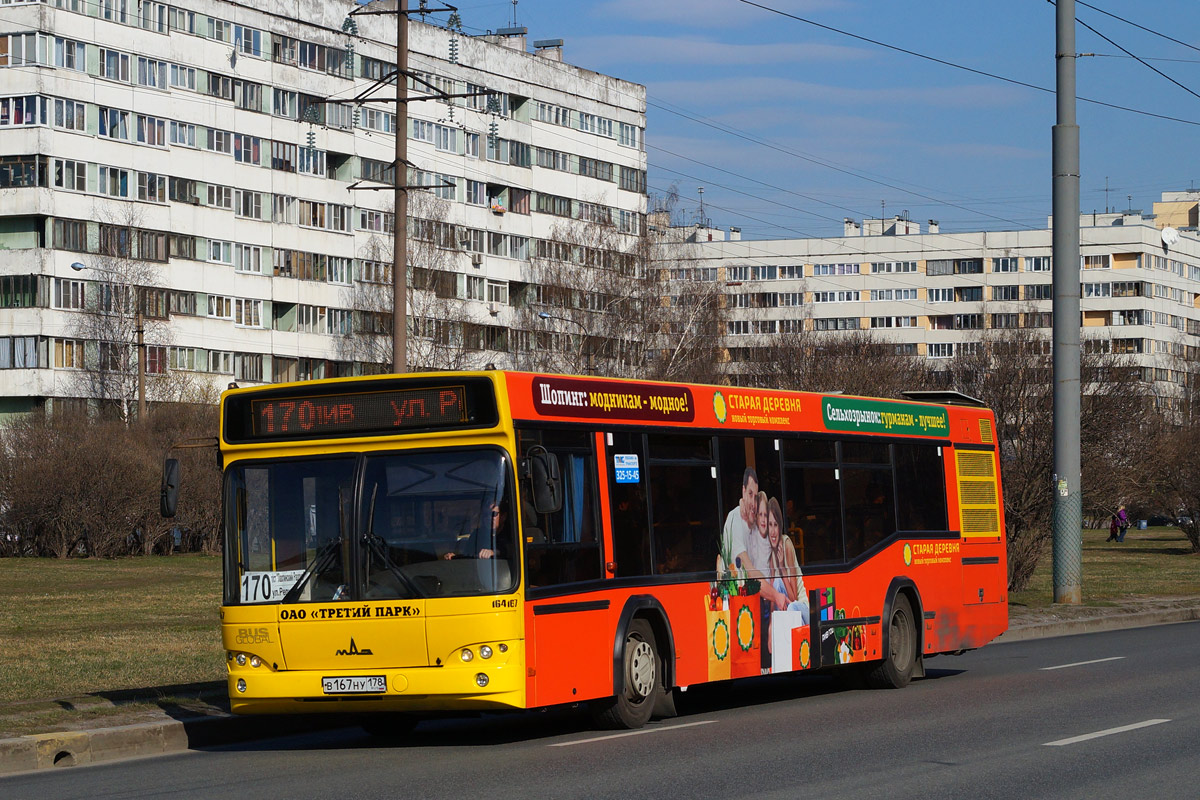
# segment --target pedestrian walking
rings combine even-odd
[[[1117,541],[1119,532],[1119,526],[1116,514],[1111,514],[1110,518],[1109,535],[1105,542]]]
[[[1119,532],[1118,536],[1116,540],[1119,543],[1123,542],[1129,526],[1128,518],[1125,505],[1121,504],[1117,512],[1117,520]]]

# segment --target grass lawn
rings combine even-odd
[[[219,633],[220,558],[209,556],[187,555],[113,560],[0,559],[0,692],[0,716],[6,702],[223,680],[226,675]],[[1083,531],[1083,600],[1088,606],[1118,605],[1142,597],[1200,596],[1200,555],[1191,555],[1189,543],[1177,529],[1130,530],[1124,544],[1106,543],[1107,531]],[[1035,574],[1031,589],[1010,595],[1011,604],[1039,608],[1053,604],[1052,556],[1047,552]]]
[[[1107,542],[1108,530],[1084,530],[1082,558],[1082,597],[1084,605],[1113,606],[1141,597],[1180,597],[1200,595],[1200,554],[1192,554],[1189,540],[1175,527],[1154,527],[1146,530],[1130,528],[1123,543]],[[1029,589],[1010,594],[1010,604],[1037,608],[1051,605],[1053,601],[1053,555],[1048,549],[1035,573]]]
[[[0,676],[0,702],[51,698],[90,692],[145,688],[225,679],[224,653],[220,643],[219,612],[221,593],[220,558],[210,556],[186,555],[115,560],[0,558]]]

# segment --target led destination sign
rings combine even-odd
[[[236,442],[382,435],[438,429],[486,426],[496,423],[496,410],[489,384],[470,386],[460,382],[455,384],[386,386],[375,391],[345,391],[346,386],[324,387],[324,392],[294,390],[263,395],[232,396],[226,400],[226,440]],[[343,390],[333,394],[334,388]]]

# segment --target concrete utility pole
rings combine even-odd
[[[397,33],[396,111],[394,181],[393,284],[393,373],[403,373],[407,371],[406,357],[407,337],[407,145],[408,116],[407,111],[408,35],[408,0],[398,0]]]
[[[1079,128],[1076,122],[1076,89],[1075,0],[1058,0],[1056,7],[1056,65],[1057,117],[1053,132],[1053,241],[1053,421],[1054,453],[1053,558],[1054,602],[1074,605],[1081,603],[1082,515],[1080,428],[1081,405],[1080,344]]]

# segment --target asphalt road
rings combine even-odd
[[[979,798],[1200,799],[1200,622],[996,645],[959,657],[940,657],[927,662],[929,677],[899,691],[846,690],[825,676],[771,678],[688,691],[679,716],[631,734],[593,731],[585,714],[568,710],[423,723],[407,742],[381,743],[352,728],[145,759],[47,771],[0,779],[0,797],[9,800],[71,798],[355,798],[673,798]]]

